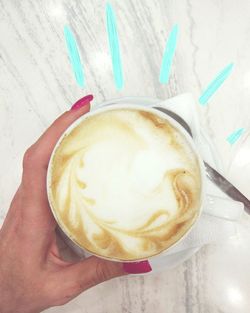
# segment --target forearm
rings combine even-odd
[[[1,235],[0,239],[1,243],[0,244],[0,313],[38,313],[44,308],[40,306],[42,300],[40,296],[33,293],[35,292],[39,293],[39,289],[33,287],[30,279],[31,275],[31,269],[23,265],[27,262],[20,262],[21,254],[18,259],[18,255],[12,252],[15,248],[15,244],[9,244],[7,249],[3,249],[3,241],[7,243],[6,236]]]
[[[38,306],[32,301],[28,302],[24,299],[27,297],[19,295],[18,295],[16,290],[11,290],[7,288],[0,283],[0,293],[1,297],[0,304],[0,312],[3,313],[38,313],[47,307],[42,308],[42,307],[38,308]]]

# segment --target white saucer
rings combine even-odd
[[[149,274],[163,270],[174,268],[188,259],[193,255],[200,250],[202,246],[201,247],[191,248],[174,254],[168,255],[162,255],[158,257],[150,259],[152,270]],[[216,150],[208,135],[201,129],[201,145],[200,149],[203,151],[207,161],[210,165],[223,172],[222,165],[219,158]],[[163,100],[151,98],[137,97],[125,97],[123,98],[113,99],[105,102],[100,105],[95,107],[97,108],[108,105],[117,104],[134,104],[152,107],[158,105]],[[225,196],[210,180],[207,180],[207,188],[210,193],[216,195],[221,196],[221,195]]]

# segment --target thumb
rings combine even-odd
[[[29,206],[26,206],[27,212],[30,219],[33,212],[36,217],[40,207],[42,216],[44,216],[44,205],[47,205],[46,181],[47,169],[51,154],[58,140],[65,130],[75,121],[81,116],[90,111],[90,102],[93,98],[92,94],[82,98],[75,103],[70,110],[64,113],[56,119],[53,123],[31,147],[25,153],[23,161],[23,169],[24,167],[22,182],[26,190],[28,190],[29,195],[28,200],[36,210],[29,210]]]
[[[56,289],[58,293],[56,296],[60,303],[65,303],[69,301],[78,295],[82,292],[96,285],[113,278],[128,274],[123,270],[123,263],[107,261],[94,256],[90,257],[77,263],[69,265],[58,273],[56,281],[57,285]],[[60,286],[60,288],[57,287]]]
[[[71,108],[71,110],[67,111],[57,118],[53,123],[42,135],[36,142],[32,147],[33,153],[37,152],[36,155],[36,160],[37,164],[46,169],[53,149],[56,143],[64,131],[75,121],[81,116],[87,113],[90,109],[90,102],[93,98],[92,94],[82,98],[75,103]]]

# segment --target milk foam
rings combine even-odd
[[[93,253],[109,258],[124,260],[133,260],[145,258],[156,254],[165,249],[181,237],[193,223],[198,213],[200,198],[200,174],[197,160],[185,138],[166,121],[148,112],[131,109],[113,109],[88,118],[82,122],[67,136],[63,140],[57,149],[52,161],[50,199],[57,218],[64,229],[78,244]]]

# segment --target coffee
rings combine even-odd
[[[172,245],[182,237],[192,225],[199,214],[201,195],[201,180],[200,167],[196,155],[188,141],[182,133],[166,119],[148,110],[129,108],[113,108],[85,118],[63,138],[55,151],[51,160],[48,194],[53,211],[59,224],[67,235],[79,245],[91,253],[107,258],[127,261],[143,259],[158,254]]]

